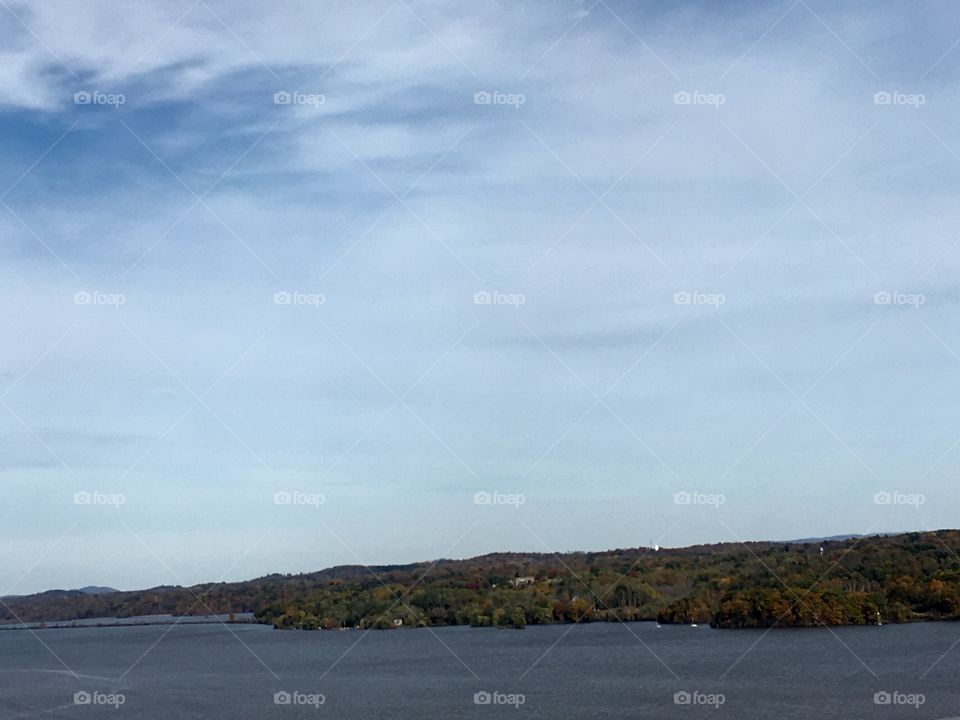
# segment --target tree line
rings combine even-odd
[[[824,542],[723,544],[675,549],[641,548],[558,554],[501,553],[464,560],[445,560],[401,566],[346,566],[301,575],[273,575],[245,582],[160,587],[141,591],[89,595],[77,592],[55,591],[0,601],[0,623],[27,623],[158,614],[187,615],[254,613],[257,621],[286,629],[387,628],[458,625],[522,628],[529,624],[654,620],[666,623],[707,623],[723,628],[818,626],[960,618],[960,532],[949,530]]]

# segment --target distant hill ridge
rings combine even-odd
[[[793,544],[804,544],[822,542],[834,542],[861,538],[867,536],[859,534],[846,534],[842,535],[838,535],[821,537],[812,537],[784,541]],[[883,534],[876,534],[872,536],[880,536]]]
[[[52,589],[28,596],[16,595],[0,596],[0,600],[7,600],[21,598],[45,596],[52,597],[56,596],[65,597],[80,595],[95,595],[122,592],[114,588],[103,586],[87,586],[82,588],[71,590]]]
[[[650,620],[709,623],[717,627],[811,626],[960,618],[960,530],[853,536],[770,542],[726,543],[678,548],[637,548],[561,554],[506,552],[465,559],[372,566],[346,565],[304,574],[275,574],[243,582],[198,584],[189,588],[170,586],[125,592],[93,587],[4,599],[0,606],[0,623],[33,623],[109,617],[254,613],[257,621],[281,628],[309,629],[354,627],[379,628],[440,625],[513,626],[567,622]]]

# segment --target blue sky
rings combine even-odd
[[[130,588],[312,570],[336,564],[401,562],[511,549],[554,551],[956,526],[960,341],[957,311],[960,132],[956,124],[960,24],[950,3],[707,3],[330,3],[162,2],[124,8],[90,0],[81,14],[68,2],[10,3],[0,10],[0,325],[9,341],[0,345],[0,595],[95,583]]]

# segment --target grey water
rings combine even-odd
[[[0,633],[0,718],[266,719],[297,717],[406,720],[440,718],[735,718],[745,720],[780,718],[894,718],[935,719],[960,717],[960,622],[793,630],[719,630],[645,623],[532,626],[522,631],[461,628],[307,632],[281,631],[258,625],[182,625],[21,630]]]

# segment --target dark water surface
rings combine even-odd
[[[388,631],[282,632],[254,625],[201,625],[25,630],[0,633],[0,718],[270,719],[275,718],[415,719],[450,718],[735,718],[739,720],[786,718],[960,718],[960,623],[801,630],[749,631],[614,623],[531,627],[523,631],[457,628]]]

